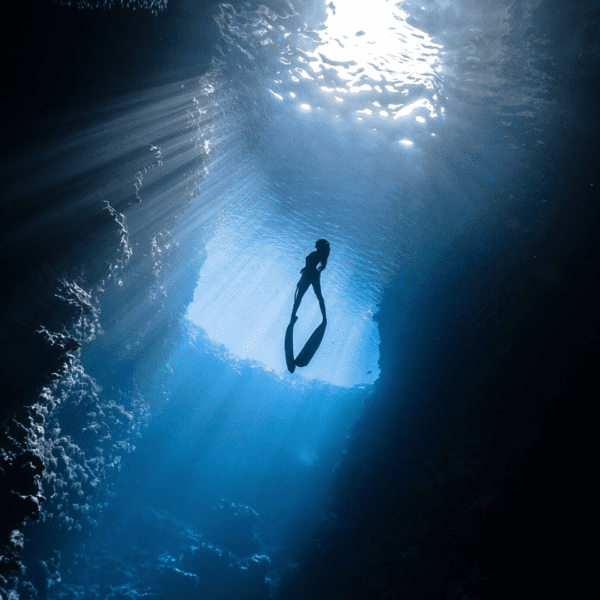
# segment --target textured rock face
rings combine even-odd
[[[0,593],[13,591],[25,598],[32,596],[25,589],[41,590],[47,589],[50,581],[60,581],[60,553],[54,548],[47,548],[44,540],[51,539],[58,549],[67,535],[75,535],[92,530],[100,515],[120,467],[122,455],[134,449],[133,443],[145,419],[145,407],[138,397],[106,394],[81,366],[79,352],[67,352],[67,359],[54,375],[54,381],[42,390],[36,401],[5,420],[1,431],[2,443],[0,450],[0,504],[3,509],[0,518]],[[28,565],[26,578],[21,555],[29,550],[35,557]],[[28,541],[25,545],[25,527]]]
[[[211,542],[204,542],[197,546],[190,546],[185,552],[180,562],[182,568],[173,570],[168,577],[173,578],[176,572],[182,583],[189,585],[189,574],[193,575],[196,582],[196,591],[204,597],[238,598],[242,593],[245,598],[258,600],[264,598],[269,590],[267,574],[271,564],[270,558],[263,552],[262,543],[258,535],[258,525],[259,515],[249,506],[222,500],[214,507],[206,525],[205,536]]]
[[[263,600],[271,589],[267,573],[271,565],[271,560],[264,552],[262,543],[258,535],[258,514],[249,506],[222,500],[213,509],[207,520],[206,530],[200,535],[207,540],[181,549],[180,558],[172,558],[162,564],[157,584],[161,589],[159,598],[188,597],[196,596],[204,598],[237,598],[242,597],[252,600]]]
[[[260,551],[261,545],[257,532],[259,515],[251,507],[223,500],[213,509],[210,519],[204,527],[208,538],[218,546],[228,550],[238,557],[243,558],[251,556]]]
[[[20,556],[24,543],[23,535],[20,530],[27,519],[37,520],[40,515],[41,506],[45,500],[41,492],[41,475],[44,470],[43,462],[39,454],[32,448],[31,430],[14,418],[6,422],[3,429],[4,447],[0,448],[0,505],[2,509],[0,520],[0,577],[20,568]]]
[[[244,527],[244,519],[250,514],[253,524],[259,517],[251,507],[221,501],[214,511],[211,529],[218,536],[218,522],[229,522],[232,547],[257,547],[257,552],[241,558],[228,549],[215,544],[205,532],[164,512],[158,512],[143,506],[130,507],[131,512],[115,513],[102,525],[110,531],[108,537],[102,533],[85,538],[86,542],[78,551],[57,553],[35,565],[28,564],[26,575],[31,581],[12,582],[11,588],[22,600],[44,597],[51,589],[56,596],[71,600],[84,596],[93,600],[121,600],[139,598],[152,598],[156,600],[171,600],[175,598],[202,598],[206,600],[246,598],[250,600],[264,600],[273,590],[267,573],[271,568],[271,559],[266,555],[256,527]],[[237,538],[233,538],[231,517],[240,525]],[[231,511],[235,507],[236,517]]]
[[[206,598],[235,598],[242,594],[247,598],[258,600],[264,598],[269,590],[269,586],[266,575],[271,563],[269,556],[256,554],[245,558],[240,559],[231,552],[209,543],[203,543],[198,547],[192,546],[187,549],[181,561],[181,568],[166,568],[163,572],[164,598],[168,598],[174,585],[183,591],[187,590]]]

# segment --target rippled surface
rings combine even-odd
[[[367,3],[350,1],[327,5],[325,21],[313,30],[304,29],[296,34],[293,47],[280,48],[277,61],[281,66],[274,76],[272,94],[280,100],[286,100],[303,110],[327,110],[329,118],[339,119],[341,115],[351,122],[367,121],[372,126],[383,125],[408,115],[419,108],[425,108],[434,119],[437,115],[433,105],[438,99],[436,82],[441,65],[440,54],[441,46],[433,43],[430,37],[407,23],[407,14],[391,3],[381,0]],[[269,32],[264,28],[259,34],[266,36]],[[413,99],[419,90],[423,98]]]

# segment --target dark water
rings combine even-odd
[[[597,2],[442,2],[224,3],[190,0],[166,3],[25,2],[3,31],[9,75],[4,107],[2,352],[3,398],[0,596],[10,598],[278,598],[495,598],[577,592],[579,581],[572,573],[587,561],[575,534],[586,526],[589,503],[590,410],[598,390],[594,375],[598,351],[598,65],[600,6]],[[331,255],[321,281],[329,318],[324,340],[311,364],[288,374],[282,345],[300,269],[317,238],[331,242]],[[294,332],[297,349],[320,322],[319,305],[309,289]]]

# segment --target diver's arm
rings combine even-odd
[[[320,260],[322,266],[318,267],[318,271],[321,272],[326,268],[327,262],[327,258]]]

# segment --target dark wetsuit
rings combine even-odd
[[[327,259],[323,259],[321,253],[314,251],[306,257],[306,266],[300,272],[312,278],[315,276],[319,277],[320,271],[316,268],[321,261],[322,264],[322,269],[324,269],[326,265]]]
[[[321,292],[320,279],[320,273],[326,267],[327,261],[327,256],[324,257],[322,252],[316,251],[312,251],[306,258],[306,266],[301,270],[302,276],[296,288],[295,299],[292,315],[292,320],[295,316],[303,296],[310,285],[312,285],[320,306],[324,321],[326,316],[324,300]],[[322,266],[320,270],[317,267],[320,262]]]

